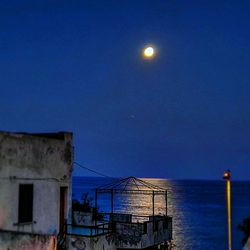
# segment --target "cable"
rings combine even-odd
[[[111,177],[106,175],[91,169],[83,166],[80,164],[76,162],[74,162],[72,163],[82,168],[94,173],[103,177],[109,178]]]

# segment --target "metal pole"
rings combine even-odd
[[[97,212],[97,205],[98,207],[97,201],[98,203],[98,192],[96,188],[95,193],[95,207]]]
[[[111,210],[112,222],[113,220],[114,206],[114,191],[112,188],[111,193]]]
[[[167,201],[167,189],[165,192],[165,210],[166,208],[165,214],[167,218],[168,213],[167,211],[168,207],[167,204],[168,206]]]
[[[98,208],[98,191],[96,188],[95,193],[95,210],[97,216]],[[95,227],[97,224],[97,218],[95,218]]]
[[[228,232],[228,250],[232,250],[232,238],[231,221],[231,174],[229,170],[225,172],[224,171],[223,179],[226,180],[226,196],[227,210],[227,214]]]
[[[155,198],[154,200],[155,196],[154,191],[152,193],[152,201],[153,205],[152,203],[153,207],[153,231],[155,231],[155,223],[154,210],[154,206]]]
[[[154,200],[155,196],[154,198],[155,195],[153,190],[152,197],[152,201],[153,205],[152,203],[153,207],[153,218],[154,216],[154,209],[155,211],[154,206],[155,198]]]

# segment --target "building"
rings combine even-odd
[[[73,211],[73,217],[72,224],[66,226],[66,245],[68,250],[84,249],[87,250],[124,250],[128,249],[132,250],[139,249],[171,249],[172,233],[172,218],[167,215],[167,190],[134,177],[129,177],[100,187],[95,190],[95,207],[94,211],[98,211],[99,198],[103,195],[110,197],[110,211],[106,213],[97,213],[96,217],[87,212],[83,213],[79,211]],[[142,204],[143,199],[145,204],[145,200],[149,202],[145,205],[149,208],[149,214],[139,214],[127,207],[125,212],[121,213],[116,207],[120,206],[114,202],[123,199],[131,199],[131,201],[135,201],[137,206]],[[161,198],[161,208],[165,211],[161,215],[155,210],[156,202],[156,197]]]
[[[14,250],[57,249],[57,237],[65,224],[66,217],[70,220],[71,216],[71,178],[73,159],[73,154],[72,133],[65,132],[42,134],[14,133],[4,132],[0,132],[0,250]]]
[[[246,243],[243,248],[243,250],[250,250],[250,239],[249,237]]]
[[[71,176],[73,168],[73,151],[72,134],[67,132],[38,134],[0,132],[0,250],[84,250],[109,250],[142,249],[170,249],[169,244],[172,239],[172,218],[167,215],[167,190],[161,188],[133,177],[129,177],[96,189],[95,198],[95,206],[88,211],[72,211],[72,189]],[[151,209],[148,215],[135,214],[129,210],[124,213],[116,211],[114,203],[116,195],[128,196],[137,195],[139,202],[142,195],[150,197]],[[98,213],[98,198],[106,193],[110,198],[111,211],[105,214]],[[164,214],[156,214],[155,207],[155,196],[161,196],[164,201]]]

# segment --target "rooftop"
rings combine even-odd
[[[4,134],[15,135],[23,135],[39,137],[52,139],[63,140],[65,139],[65,134],[72,134],[72,132],[61,131],[57,132],[53,132],[49,133],[51,132],[43,133],[36,133],[20,132],[14,132],[0,131],[0,133]]]

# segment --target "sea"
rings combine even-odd
[[[227,220],[226,197],[226,187],[224,181],[196,180],[145,179],[141,179],[168,190],[168,215],[173,217],[173,242],[176,250],[224,250],[228,249],[227,240]],[[250,217],[250,182],[240,181],[232,181],[232,234],[233,250],[238,250],[242,249],[242,245],[243,233],[237,228],[243,221],[246,217]],[[152,210],[151,204],[152,198],[144,195],[139,197],[132,195],[122,195],[115,197],[114,206],[115,212],[130,213],[141,215],[150,214]],[[94,202],[94,192],[96,188],[119,180],[115,178],[89,177],[73,177],[73,199],[81,201],[82,197],[87,194],[91,202]],[[108,195],[98,196],[98,206],[100,212],[111,212],[110,198]],[[165,210],[165,202],[163,197],[155,197],[155,213],[164,214]]]

